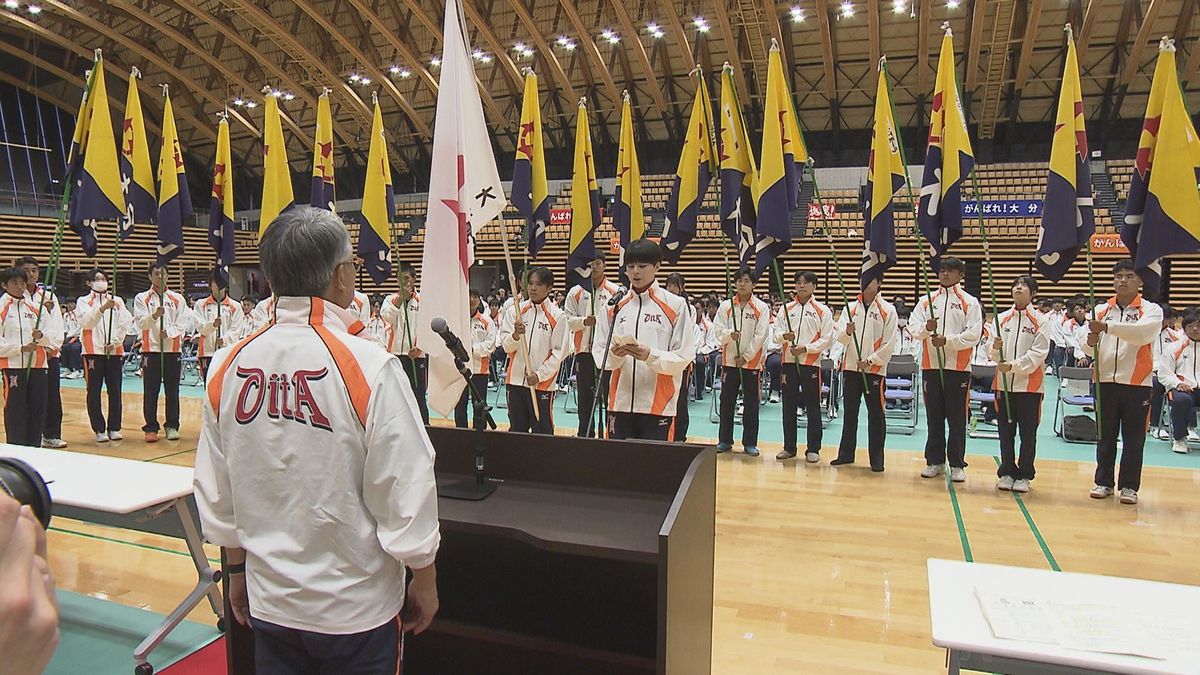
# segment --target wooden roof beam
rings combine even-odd
[[[567,15],[569,21],[578,35],[582,48],[590,59],[594,61],[599,70],[602,81],[615,106],[620,106],[622,99],[613,79],[590,31],[575,7],[576,0],[560,0],[560,4]]]
[[[629,14],[622,0],[611,0],[610,5],[618,18],[618,22],[624,35],[623,43],[630,46],[646,79],[654,104],[666,122],[668,113],[668,107],[657,74],[651,64],[649,57],[638,30],[632,22]],[[723,26],[728,22],[722,21]]]
[[[837,101],[836,87],[836,76],[833,47],[830,9],[826,0],[816,0],[816,12],[821,43],[823,65],[824,69],[824,86],[825,94],[831,105]]]
[[[681,56],[684,71],[690,71],[695,64],[692,47],[679,16],[680,8],[670,0],[659,0],[661,11],[666,15],[666,22],[670,30],[669,36],[674,37]],[[669,67],[669,56],[666,60]],[[669,52],[663,52],[665,56]]]
[[[734,34],[733,27],[727,7],[727,0],[712,0],[716,13],[716,20],[720,27],[725,48],[726,57],[733,69],[733,76],[735,85],[740,93],[749,100],[751,94],[747,85],[744,69],[740,54],[740,46]],[[718,83],[720,77],[718,73]]]
[[[931,27],[931,0],[920,0],[917,25],[918,37],[917,64],[916,62],[917,78],[916,98],[921,99],[929,89],[928,82],[930,70],[929,61],[929,50],[930,46],[929,33]]]
[[[1083,22],[1076,45],[1078,54],[1086,54],[1089,43],[1097,20],[1101,11],[1100,7],[1104,0],[1089,0],[1084,15]]]
[[[1125,69],[1120,82],[1122,86],[1128,86],[1138,72],[1142,56],[1148,43],[1153,39],[1154,24],[1165,0],[1151,0],[1148,8],[1132,45],[1130,54],[1125,64]]]
[[[879,2],[875,1],[867,2],[868,8],[869,57],[870,59],[870,64],[867,68],[876,68],[881,58],[880,31],[880,19]],[[982,0],[976,0],[977,3]]]
[[[462,0],[462,6],[467,15],[468,21],[480,32],[509,83],[510,94],[519,95],[523,88],[523,78],[520,71],[508,53],[506,45],[499,40],[495,32],[474,6],[473,0]],[[486,90],[481,89],[486,96]],[[385,31],[386,35],[390,31]]]
[[[982,38],[985,21],[987,0],[975,0],[972,4],[972,10],[968,44],[965,86],[965,93],[970,96],[977,86],[982,42]]]
[[[552,76],[557,79],[561,87],[558,91],[562,92],[570,103],[576,104],[579,97],[577,92],[561,65],[556,55],[547,43],[522,0],[508,0],[518,19],[530,36],[530,38],[550,68]],[[552,93],[556,90],[550,87]]]
[[[1042,6],[1042,0],[1029,0],[1027,7],[1027,19],[1022,37],[1020,54],[1017,66],[1014,88],[1015,92],[1021,92],[1030,74],[1030,62],[1034,45],[1037,37],[1038,23]]]

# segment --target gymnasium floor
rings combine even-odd
[[[1064,444],[1050,432],[1051,407],[1045,411],[1039,443],[1038,477],[1025,497],[995,491],[996,440],[968,439],[968,482],[952,487],[943,479],[921,480],[923,435],[888,434],[887,472],[871,474],[862,448],[858,466],[828,467],[842,426],[837,419],[826,431],[821,465],[774,461],[781,437],[779,404],[765,404],[762,416],[762,458],[752,459],[740,453],[719,456],[713,673],[888,672],[930,673],[943,667],[944,653],[930,644],[925,559],[936,557],[1200,584],[1200,451],[1187,456],[1173,454],[1165,442],[1149,440],[1139,506],[1088,499],[1094,465],[1092,446]],[[163,614],[189,590],[195,576],[182,541],[57,518],[50,533],[51,564],[61,590]],[[184,387],[182,441],[146,445],[141,439],[139,381],[132,377],[125,382],[125,441],[98,446],[87,426],[80,381],[64,382],[64,436],[73,450],[183,465],[192,465],[200,411],[199,388]],[[691,404],[692,440],[714,439],[717,427],[708,421],[710,400]],[[554,411],[559,434],[571,433],[574,415],[563,412],[561,399]],[[109,670],[93,658],[89,673],[128,673],[128,661]],[[192,612],[190,619],[211,627],[214,618],[204,606]],[[56,672],[76,672],[66,665],[77,655],[59,653]],[[212,636],[194,625],[196,647]],[[504,409],[498,409],[497,421],[505,427]]]

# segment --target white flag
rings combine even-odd
[[[470,352],[469,268],[474,261],[472,236],[503,211],[507,202],[498,173],[467,42],[459,0],[447,0],[445,13],[443,50],[434,130],[430,185],[423,256],[417,334],[417,346],[429,355],[428,386],[428,405],[447,417],[456,406],[465,385],[443,340],[429,327],[433,318],[441,316]]]

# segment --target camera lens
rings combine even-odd
[[[44,528],[48,528],[52,513],[52,503],[47,484],[35,469],[23,461],[8,457],[0,457],[0,489],[21,504],[30,506],[37,518]]]

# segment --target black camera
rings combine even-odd
[[[23,461],[9,457],[0,457],[0,489],[21,504],[30,506],[37,518],[44,528],[48,528],[52,513],[52,502],[46,482],[35,469]]]

